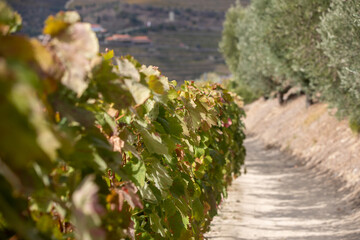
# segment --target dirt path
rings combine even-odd
[[[315,168],[311,169],[289,155],[274,148],[266,148],[257,138],[250,138],[246,141],[247,155],[246,162],[248,173],[235,180],[229,191],[229,196],[223,203],[218,215],[212,222],[211,230],[207,235],[207,239],[226,240],[241,240],[245,239],[272,240],[331,240],[335,239],[354,240],[360,240],[360,226],[359,209],[355,210],[354,206],[342,199],[346,194],[346,190],[340,190],[342,183],[336,181],[327,173],[321,173]]]

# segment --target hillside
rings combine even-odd
[[[232,0],[198,0],[194,1],[190,0],[184,0],[180,1],[176,0],[123,0],[119,1],[109,0],[104,0],[99,4],[104,3],[119,2],[123,3],[141,5],[151,6],[165,8],[176,8],[189,9],[201,11],[215,11],[224,12],[236,1]],[[77,5],[85,5],[98,4],[100,1],[90,0],[71,0],[72,4]],[[248,5],[250,2],[250,0],[241,0],[240,2],[244,5]]]
[[[7,3],[15,10],[20,13],[23,19],[23,28],[21,32],[31,36],[36,36],[41,34],[44,22],[49,15],[53,15],[60,11],[65,9],[64,7],[67,0],[25,0],[27,1],[21,0],[7,0]]]
[[[127,0],[119,1],[105,0],[100,2],[92,0],[72,0],[67,5],[68,9],[74,9],[80,13],[84,21],[99,24],[107,30],[102,39],[117,33],[122,34],[126,33],[133,36],[146,35],[151,40],[151,44],[142,46],[104,42],[100,43],[103,48],[114,49],[117,54],[125,55],[130,54],[143,63],[159,66],[162,73],[171,79],[175,79],[179,81],[195,79],[205,72],[216,72],[221,75],[228,75],[229,73],[222,56],[218,50],[218,44],[220,40],[226,10],[236,1],[226,0],[222,1],[214,0],[182,1],[166,0]],[[170,12],[173,12],[174,19],[170,20]],[[243,1],[244,6],[249,1]]]
[[[101,41],[102,51],[106,48],[114,49],[118,55],[133,55],[141,62],[148,65],[157,65],[163,73],[171,79],[175,79],[179,81],[195,79],[205,72],[216,72],[221,75],[228,75],[229,73],[222,56],[218,50],[218,44],[220,40],[225,12],[234,2],[234,0],[200,0],[196,1],[154,0],[104,0],[100,1],[90,0],[74,0],[68,2],[64,0],[49,0],[29,1],[13,0],[9,4],[24,17],[24,24],[22,32],[34,36],[41,34],[43,24],[47,16],[65,9],[65,3],[68,9],[78,11],[84,21],[100,25],[107,30],[98,36]],[[150,45],[127,45],[103,42],[105,38],[114,34],[125,32],[133,36],[142,35],[148,36],[151,41]],[[174,12],[174,21],[169,20],[169,11]],[[249,2],[245,0],[241,2],[245,5]]]
[[[215,32],[203,32],[197,33],[193,31],[165,31],[153,32],[147,33],[154,43],[148,46],[138,46],[134,45],[130,46],[120,46],[116,44],[107,44],[102,47],[103,51],[105,48],[114,49],[115,53],[119,55],[133,55],[134,57],[142,62],[153,65],[159,66],[162,73],[172,79],[180,80],[188,79],[188,80],[197,78],[205,72],[217,72],[222,75],[228,74],[228,71],[219,52],[217,50],[217,44],[221,37]]]

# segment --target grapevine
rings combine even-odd
[[[42,41],[12,34],[21,26],[20,17],[0,1],[0,13],[7,18],[0,18],[0,136],[0,239],[10,238],[35,240],[44,239],[202,239],[232,179],[240,174],[245,155],[243,125],[242,119],[244,115],[241,99],[217,84],[186,82],[180,87],[175,81],[169,81],[156,67],[140,65],[132,56],[117,58],[113,51],[99,54],[99,43],[89,24],[80,22],[80,16],[75,12],[62,12],[48,18],[44,30],[47,38]]]

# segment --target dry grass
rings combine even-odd
[[[304,122],[304,124],[307,128],[309,126],[316,121],[319,120],[320,117],[324,115],[324,114],[327,110],[326,106],[322,105],[317,105],[319,106],[313,106],[317,108],[312,110],[307,117]]]

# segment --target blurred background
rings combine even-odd
[[[229,71],[221,54],[217,48],[221,37],[223,23],[227,9],[234,4],[236,0],[110,0],[8,0],[9,4],[23,16],[23,28],[22,32],[34,37],[41,35],[45,19],[50,15],[63,10],[75,10],[80,13],[83,21],[91,23],[93,29],[97,34],[103,52],[105,48],[114,49],[116,56],[131,54],[143,64],[158,66],[162,73],[170,79],[180,81],[201,78],[207,81],[208,73],[216,73],[220,76],[229,76]],[[245,6],[249,4],[250,0],[241,0],[241,4]]]

